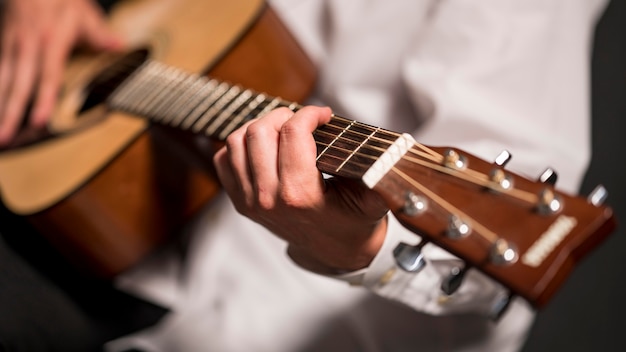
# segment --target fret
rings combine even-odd
[[[161,119],[161,114],[159,113],[164,106],[168,106],[172,100],[172,95],[174,87],[180,83],[187,75],[176,69],[171,70],[167,69],[162,75],[157,76],[157,79],[155,83],[156,87],[151,88],[158,93],[147,99],[145,99],[140,106],[140,111],[144,114],[151,117],[153,120],[157,121]]]
[[[383,129],[358,122],[345,119],[334,115],[329,123],[318,128],[314,133],[318,149],[317,164],[321,171],[332,174],[346,177],[361,178],[393,144],[397,137],[391,133]]]
[[[272,99],[262,110],[259,114],[257,114],[256,118],[259,118],[271,111],[275,109],[280,104],[282,100],[280,98],[276,97],[277,98]]]
[[[251,119],[260,117],[279,107],[286,107],[295,112],[302,107],[297,103],[285,101],[278,97],[269,97],[227,83],[187,74],[155,64],[147,64],[123,84],[112,100],[115,106],[140,112],[161,123],[168,124],[224,140],[232,131]],[[317,145],[318,153],[316,162],[320,171],[339,176],[362,179],[367,186],[374,187],[378,182],[415,143],[409,135],[399,135],[365,124],[334,115],[329,123],[316,129],[313,134]]]
[[[335,172],[339,172],[350,160],[358,151],[362,149],[363,145],[364,145],[370,140],[372,136],[374,136],[379,129],[380,128],[377,128],[369,134],[366,139],[361,142],[350,154],[335,171]],[[354,125],[349,125],[352,126]]]
[[[186,104],[192,96],[194,91],[198,89],[203,82],[201,80],[197,75],[185,75],[180,82],[171,88],[172,92],[170,96],[174,98],[162,109],[159,109],[159,116],[154,116],[164,124],[171,124],[177,117],[186,112],[184,111],[191,108]]]
[[[244,123],[248,120],[250,115],[257,116],[251,113],[264,102],[266,102],[266,97],[262,94],[258,94],[255,98],[248,102],[245,108],[232,118],[230,120],[228,124],[223,128],[218,137],[221,140],[225,140],[227,136]]]
[[[318,155],[315,161],[319,161],[320,158],[324,156],[327,152],[341,137],[349,128],[353,123],[354,125],[355,121],[352,121],[350,125],[343,129]]]
[[[186,97],[186,99],[180,102],[180,109],[169,109],[163,114],[171,114],[173,117],[169,120],[169,125],[175,127],[179,126],[183,119],[190,114],[193,109],[205,98],[207,94],[217,86],[218,82],[215,80],[209,80],[204,77],[200,77],[193,82],[189,88]]]
[[[206,110],[230,88],[230,85],[224,82],[222,82],[206,96],[204,100],[200,104],[195,107],[189,115],[185,117],[181,125],[181,129],[188,130]]]
[[[145,82],[149,82],[153,78],[150,74],[154,67],[164,69],[155,62],[149,61],[144,65],[133,73],[128,79],[124,81],[122,85],[116,90],[111,99],[112,105],[128,111],[134,110],[134,106],[138,101],[142,99],[141,95],[145,94],[145,89],[150,86]]]
[[[161,93],[164,87],[158,82],[163,80],[163,76],[168,76],[175,70],[170,67],[165,67],[161,65],[154,64],[147,67],[144,75],[145,77],[140,87],[133,91],[129,97],[129,106],[132,107],[134,113],[141,115],[146,115],[146,109],[154,98]],[[142,77],[138,77],[140,80]]]
[[[205,125],[209,122],[228,104],[240,93],[242,87],[236,86],[230,86],[226,92],[206,111],[202,115],[198,121],[193,125],[192,130],[195,133],[199,133]]]
[[[252,95],[252,91],[248,89],[242,92],[217,116],[205,130],[205,134],[209,136],[214,136],[217,130],[224,122],[224,121],[233,116],[238,109],[249,100]]]

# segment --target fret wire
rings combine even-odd
[[[262,111],[257,115],[257,118],[259,118],[271,111],[278,106],[281,102],[282,101],[281,98],[275,97],[270,103],[264,107]]]
[[[190,82],[185,89],[186,92],[184,100],[178,102],[179,107],[168,107],[163,114],[166,115],[171,115],[171,117],[166,119],[165,123],[169,124],[171,126],[178,127],[184,118],[191,113],[196,106],[201,102],[204,97],[199,95],[202,92],[216,87],[217,83],[213,82],[207,78],[203,76],[200,77],[196,76],[194,81]]]
[[[158,65],[156,62],[150,61],[130,79],[127,79],[118,90],[115,97],[119,97],[119,106],[124,107],[129,110],[135,110],[134,107],[137,101],[141,100],[141,95],[145,94],[144,89],[146,86],[146,82],[149,82],[151,77],[149,74],[154,66]]]
[[[129,76],[129,77],[122,82],[111,94],[108,99],[110,104],[120,106],[128,106],[130,102],[129,96],[138,89],[133,89],[137,84],[141,83],[141,77],[145,75],[150,65],[155,64],[151,61],[148,61],[139,67],[133,72]]]
[[[128,107],[142,114],[146,108],[154,112],[153,116],[158,114],[158,106],[165,105],[169,106],[156,117],[167,118],[169,112],[173,110],[180,110],[177,104],[186,103],[195,99],[184,93],[195,89],[193,96],[205,91],[209,83],[200,85],[202,89],[198,89],[197,80],[174,70],[170,70],[149,60],[138,67],[132,66],[134,70],[110,95],[109,100],[111,105],[115,107]],[[352,159],[357,155],[364,158],[375,159],[375,156],[360,152],[362,150],[384,151],[384,149],[367,143],[372,140],[391,145],[390,141],[381,137],[400,136],[394,132],[376,128],[368,135],[354,129],[358,127],[368,129],[373,129],[369,125],[334,115],[332,120],[325,127],[342,130],[340,134],[317,156],[318,162],[322,163],[321,156],[332,159],[340,158],[327,152],[331,149],[349,153],[348,157],[335,169],[338,173],[349,161],[353,166],[370,167],[365,164],[356,162]],[[491,182],[485,174],[470,169],[461,172],[447,168],[438,163],[433,164],[406,155],[403,159],[485,187],[490,187]],[[252,105],[247,105],[220,133],[221,138],[225,136],[233,126],[237,126],[253,110],[266,100],[260,95],[251,101]],[[286,102],[279,98],[275,98],[266,105],[258,115],[260,116],[280,105],[296,110],[300,108],[299,104]],[[424,157],[430,157],[440,161],[443,156],[424,146],[417,144],[409,153]],[[520,190],[510,190],[505,194],[533,203],[536,199],[536,195]],[[230,105],[228,112],[234,114],[236,110],[249,100],[239,96],[238,104]],[[353,144],[359,143],[357,147],[353,150],[342,148],[336,145],[338,141]],[[168,99],[157,98],[178,89],[179,93]],[[365,140],[360,143],[349,136],[366,136]],[[225,110],[219,116],[220,124],[228,117]],[[157,85],[157,94],[152,86],[147,93],[143,87]],[[214,121],[210,127],[214,131],[220,126]],[[315,133],[323,133],[333,136],[330,132],[319,129]],[[157,105],[151,106],[147,102],[157,99]],[[216,106],[207,103],[201,104],[203,108]],[[337,123],[347,123],[346,127],[337,126]],[[197,105],[193,112],[202,111]],[[204,120],[208,115],[208,111],[202,114]],[[210,95],[214,98],[216,94],[214,90]],[[218,101],[225,99],[221,94]],[[178,117],[173,123],[181,122]],[[223,84],[229,92],[228,85]],[[221,106],[228,105],[224,101]],[[214,82],[212,86],[218,85]],[[182,86],[184,91],[180,92]],[[418,151],[415,147],[422,149]]]
[[[206,111],[202,115],[191,128],[194,133],[199,133],[208,122],[212,119],[240,93],[241,89],[239,86],[230,86],[224,94]]]
[[[333,117],[330,123],[334,122],[335,121],[339,122],[343,122],[347,124],[353,121],[355,125],[368,129],[378,128],[376,126],[372,126],[358,121],[354,121],[338,115],[333,115]],[[401,134],[392,131],[381,129],[381,132],[395,140],[401,136]]]
[[[146,109],[152,99],[160,94],[164,88],[159,84],[162,77],[170,74],[174,69],[173,67],[163,66],[156,63],[148,67],[145,75],[146,77],[144,83],[140,89],[141,91],[137,93],[141,98],[134,98],[132,104],[135,111],[148,116]]]
[[[158,109],[149,106],[147,102],[175,90],[184,90],[171,99],[158,100],[162,105],[167,103],[168,107],[160,117],[167,116],[167,112],[175,109],[179,110],[176,105],[196,99],[202,100],[200,93],[206,91],[208,86],[216,86],[217,82],[198,83],[199,78],[181,74],[172,70],[163,69],[163,66],[148,62],[135,69],[114,91],[109,98],[111,105],[123,107],[127,106],[141,113],[148,108],[156,113]],[[398,136],[396,133],[376,128],[368,135],[355,129],[355,127],[370,129],[374,127],[356,121],[350,120],[334,115],[332,121],[323,127],[342,130],[340,134],[333,139],[317,157],[318,162],[323,163],[320,159],[323,154],[326,158],[343,160],[341,164],[335,168],[335,172],[340,172],[349,161],[353,166],[366,167],[372,166],[353,161],[355,155],[368,159],[375,159],[375,156],[360,152],[362,150],[372,150],[378,152],[385,152],[383,148],[368,144],[368,141],[373,140],[390,145],[390,141],[381,137]],[[456,170],[451,170],[437,163],[432,164],[406,155],[403,159],[488,188],[491,182],[486,175],[470,169],[463,172]],[[225,136],[233,126],[237,126],[250,112],[258,107],[261,103],[266,102],[264,96],[259,95],[226,125],[220,134],[221,138]],[[263,115],[281,104],[295,110],[301,107],[296,104],[283,101],[279,98],[275,98],[264,107],[259,115]],[[251,94],[249,90],[246,98],[240,97],[236,104],[231,100],[230,110],[224,111],[218,116],[220,125],[227,116],[226,112],[233,115],[237,109],[246,102]],[[531,203],[536,200],[536,195],[519,190],[509,190],[507,194]],[[412,148],[408,152],[421,156],[429,156],[441,160],[441,155],[423,146],[415,145],[426,151],[426,153]],[[348,157],[344,159],[327,153],[331,149],[348,153]],[[339,140],[349,144],[360,144],[354,149],[345,149],[336,145]],[[156,85],[160,90],[155,94],[153,89],[146,94],[144,87],[153,85],[148,83]],[[232,95],[237,95],[238,89],[233,90],[226,83],[221,83]],[[367,136],[361,143],[348,136]],[[214,132],[219,126],[214,120],[208,132]],[[315,132],[334,136],[330,132],[319,129]],[[195,94],[181,94],[193,89]],[[205,120],[208,115],[208,111],[201,115]],[[229,104],[227,100],[219,104],[223,106]],[[197,105],[193,112],[202,111]],[[212,91],[209,95],[215,98],[216,92]],[[205,108],[214,106],[206,104],[200,104]],[[338,126],[337,123],[346,123],[345,127]],[[219,101],[225,100],[224,95],[220,95]],[[171,123],[181,122],[179,118]],[[199,83],[202,89],[197,89]]]
[[[148,67],[145,73],[145,79],[140,87],[136,90],[135,94],[129,97],[129,104],[132,108],[134,113],[147,116],[152,117],[148,110],[151,101],[165,90],[165,87],[159,82],[164,79],[161,77],[170,75],[174,68],[161,65],[155,64]]]
[[[352,151],[352,152],[344,162],[338,167],[336,171],[339,172],[339,171],[354,155],[371,137],[373,135],[379,130],[377,129],[373,131],[372,132],[365,140],[363,140],[357,147],[357,148]]]
[[[338,155],[329,154],[330,151],[338,151],[349,155],[353,155],[353,150],[340,147],[327,143],[323,143],[316,140],[316,144],[326,148],[327,152],[324,156],[326,158],[335,158],[340,160],[343,162],[347,157],[336,156]],[[378,156],[367,154],[357,152],[355,155],[367,159],[374,161],[378,159]],[[370,167],[371,163],[369,164],[361,163],[354,161],[350,161],[353,165],[366,168],[366,169]]]
[[[388,133],[389,131],[383,129],[371,127],[370,130],[376,129],[381,135],[390,137],[395,139],[391,140],[375,136],[372,138],[382,143],[386,143],[389,145],[393,144],[393,142],[401,135],[397,134]],[[356,135],[363,138],[367,137],[369,135],[362,132],[357,131],[351,128],[348,133],[351,134]],[[344,129],[344,127],[339,126],[332,124],[332,119],[331,122],[325,125],[326,126],[340,130]],[[357,121],[353,121],[354,123],[350,125],[355,125],[355,126],[359,124]]]
[[[188,130],[207,109],[229,89],[230,85],[226,82],[222,82],[198,105],[194,108],[190,114],[183,119],[181,126],[182,129]]]
[[[388,149],[374,145],[366,144],[363,149],[368,149],[372,151],[383,153]],[[346,138],[340,138],[340,140],[346,143],[351,144],[356,144],[360,142],[358,142],[352,139]],[[321,133],[328,135],[328,136],[332,137],[335,135],[328,132],[319,129],[315,131],[316,134]],[[387,145],[391,147],[392,144]]]
[[[418,156],[424,157],[425,159],[429,159],[436,162],[441,162],[443,159],[433,158],[430,154],[419,151],[414,150],[411,148],[410,152]],[[368,144],[368,145],[363,146],[367,149],[375,151],[379,151],[383,152],[387,150],[387,148],[378,147],[373,145]],[[315,133],[322,133],[326,134],[330,136],[335,136],[330,132],[328,132],[321,129],[317,129]],[[341,140],[347,143],[359,143],[352,139],[348,138],[342,138]],[[390,147],[393,143],[387,140],[377,139],[379,142],[383,143],[390,142],[385,145]],[[376,136],[371,139],[376,140]]]
[[[201,77],[193,83],[190,89],[190,93],[187,100],[182,103],[184,107],[182,111],[176,113],[176,117],[170,121],[169,125],[175,127],[179,126],[183,119],[191,113],[196,106],[198,106],[205,97],[206,93],[207,93],[216,87],[218,83],[216,80],[210,80],[205,77]]]
[[[158,121],[162,119],[163,115],[160,113],[162,108],[171,104],[171,101],[176,97],[171,95],[175,88],[187,75],[177,69],[167,71],[158,77],[156,83],[158,87],[158,93],[151,98],[147,99],[144,103],[146,114],[147,115],[151,116],[154,121]]]
[[[325,154],[328,149],[341,137],[343,133],[345,133],[347,129],[349,129],[350,126],[356,122],[352,121],[349,125],[340,132],[323,151],[317,156],[316,161],[319,160],[320,157]]]
[[[432,157],[440,161],[443,160],[443,156],[433,150],[422,144],[416,142],[416,146]],[[395,139],[399,138],[401,134],[392,131],[386,130],[381,130],[384,134]],[[333,115],[333,120],[331,120],[331,124],[335,120],[344,122],[348,124],[351,120],[346,118],[338,115]],[[375,127],[357,121],[357,125],[368,128],[372,128]],[[424,157],[428,157],[425,154]],[[334,126],[340,128],[342,127]]]
[[[247,89],[246,89],[237,96],[211,123],[205,130],[205,134],[210,136],[214,136],[217,130],[224,122],[226,120],[234,114],[236,110],[249,100],[252,95],[252,91]]]
[[[229,124],[223,128],[218,137],[220,140],[224,140],[230,133],[240,126],[240,125],[252,111],[258,107],[262,102],[266,101],[266,97],[262,94],[258,94],[255,98],[248,103],[246,107],[230,120]]]
[[[416,142],[416,146],[424,150],[424,152],[411,149],[410,152],[418,156],[419,156],[440,162],[443,160],[443,156],[440,154],[433,151],[429,148],[427,148],[423,145]],[[382,143],[386,143],[389,145],[393,144],[394,141],[389,140],[380,138],[374,136],[372,139]],[[380,128],[380,131],[389,136],[395,136],[399,137],[400,135]],[[361,136],[367,136],[360,132],[351,129],[349,132],[351,134],[355,134]],[[343,129],[339,126],[333,125],[329,124],[325,125],[336,129]],[[324,133],[329,133],[328,131]]]
[[[191,108],[188,104],[189,101],[204,83],[200,76],[189,74],[177,85],[171,88],[176,96],[174,100],[160,111],[160,119],[161,123],[171,125],[173,121],[177,119],[178,116],[187,114]]]

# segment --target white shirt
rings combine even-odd
[[[416,1],[412,0],[273,0],[272,5],[320,69],[319,83],[311,102],[328,105],[343,116],[399,132],[410,132],[421,144],[454,146],[490,161],[504,148],[515,156],[506,167],[534,178],[549,165],[559,172],[559,188],[572,193],[577,190],[589,159],[589,82],[590,41],[597,16],[604,5],[604,0],[481,0]],[[172,251],[163,251],[118,279],[117,286],[173,309],[156,327],[108,343],[107,350],[115,351],[134,346],[151,351],[511,351],[521,348],[535,312],[521,299],[514,300],[508,311],[497,324],[484,317],[504,291],[501,286],[472,270],[458,292],[448,298],[441,293],[440,282],[460,260],[429,244],[423,250],[429,264],[415,275],[396,270],[391,278],[385,274],[395,267],[391,251],[400,241],[415,243],[420,239],[391,218],[384,246],[360,280],[363,286],[352,286],[341,280],[316,275],[298,268],[285,255],[286,244],[261,227],[239,215],[224,196],[214,201],[188,229],[189,242],[184,260]]]

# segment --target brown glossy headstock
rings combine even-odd
[[[480,270],[509,289],[511,293],[523,297],[535,307],[540,307],[547,303],[571,272],[577,262],[603,240],[616,226],[611,208],[589,199],[570,195],[559,191],[549,182],[529,179],[509,171],[497,163],[490,163],[458,149],[413,146],[374,187],[387,201],[395,215],[403,225],[421,236],[424,241],[431,242],[464,260],[469,267]]]

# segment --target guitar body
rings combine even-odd
[[[0,154],[0,193],[2,201],[9,210],[25,217],[71,262],[91,275],[109,278],[131,267],[158,246],[179,232],[182,226],[220,190],[211,168],[211,146],[208,140],[162,127],[149,125],[145,120],[121,113],[111,113],[95,109],[106,118],[87,127],[38,144]],[[224,2],[213,0],[131,0],[121,2],[113,8],[110,16],[111,26],[129,41],[131,47],[148,47],[152,58],[190,72],[207,73],[212,77],[236,83],[294,101],[301,101],[307,97],[315,82],[315,68],[269,7],[261,0],[240,0]],[[78,56],[70,62],[62,96],[51,125],[57,131],[72,130],[84,118],[78,112],[84,101],[86,87],[107,60],[107,55]]]

